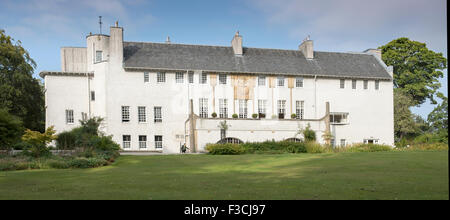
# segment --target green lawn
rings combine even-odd
[[[444,199],[449,200],[448,151],[427,151],[423,152],[387,152],[365,153],[307,154],[255,155],[220,156],[214,155],[121,156],[114,164],[106,167],[87,169],[59,170],[33,170],[0,172],[0,199]]]

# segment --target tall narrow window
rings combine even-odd
[[[375,90],[379,90],[379,80],[375,80]]]
[[[258,79],[258,86],[265,86],[266,82],[266,77],[264,76],[259,76]]]
[[[191,70],[188,74],[189,82],[190,83],[194,83],[194,74]]]
[[[202,118],[208,118],[208,99],[206,98],[200,98],[199,101],[199,116]]]
[[[96,62],[101,62],[102,60],[102,51],[96,51]]]
[[[95,91],[91,91],[91,101],[95,101]]]
[[[138,122],[145,123],[146,121],[146,107],[144,106],[139,106],[138,109]]]
[[[155,123],[159,123],[162,122],[162,107],[154,107],[154,121]]]
[[[281,76],[277,78],[277,83],[278,87],[284,87],[284,84],[285,78]]]
[[[201,73],[200,80],[200,84],[206,84],[207,82],[207,73]]]
[[[227,84],[227,75],[225,74],[219,74],[219,84]]]
[[[122,106],[122,122],[129,122],[130,120],[130,113],[129,106]]]
[[[341,89],[345,88],[345,80],[344,79],[340,79],[340,87]]]
[[[66,122],[67,124],[71,124],[74,123],[74,114],[73,110],[67,110],[65,111],[66,115]]]
[[[162,148],[163,144],[162,143],[163,139],[162,141],[162,136],[157,135],[156,137],[155,135],[155,148],[159,149]]]
[[[266,116],[266,106],[267,100],[258,100],[258,112],[259,118],[265,118]]]
[[[239,101],[239,118],[247,118],[248,109],[247,108],[247,100],[241,99]]]
[[[131,146],[131,135],[123,135],[123,146],[124,150],[126,148],[130,148]]]
[[[161,83],[165,82],[165,73],[163,72],[158,72],[157,75],[157,83]]]
[[[340,146],[342,147],[346,146],[346,140],[344,139],[340,139],[340,143],[341,141]]]
[[[297,77],[296,80],[296,87],[303,87],[303,78],[301,77]]]
[[[176,79],[176,83],[183,83],[184,81],[184,73],[180,72],[177,72],[175,75]]]
[[[285,107],[286,105],[286,100],[278,100],[278,114],[280,119],[284,119],[286,111]]]
[[[219,99],[219,118],[228,118],[228,112],[227,103],[227,99]]]
[[[149,72],[144,72],[144,82],[149,82]]]
[[[296,118],[299,119],[304,119],[304,101],[296,101]]]
[[[364,80],[363,83],[364,85],[364,89],[368,89],[368,80]]]
[[[145,135],[139,135],[139,148],[147,148],[147,136]]]
[[[352,81],[352,89],[356,89],[356,85],[357,81],[358,80],[354,79]]]

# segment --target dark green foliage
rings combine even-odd
[[[252,114],[252,118],[255,119],[258,117],[258,114],[254,114],[256,113]]]
[[[238,118],[238,115],[237,114],[233,114],[232,117],[233,118]]]
[[[211,116],[214,118],[218,117],[217,116],[217,113],[213,112]]]
[[[23,131],[22,122],[16,117],[10,114],[4,109],[0,109],[0,149],[4,150],[5,149],[10,149],[16,144],[20,142],[20,138],[23,133]]]
[[[92,157],[94,158],[88,158],[78,157],[80,158],[75,158],[69,161],[69,167],[76,168],[90,168],[97,167],[105,165],[107,165],[107,161],[102,158]]]
[[[33,73],[36,65],[26,50],[21,46],[21,42],[17,41],[14,45],[12,38],[4,33],[4,30],[0,30],[0,108],[6,109],[9,113],[18,117],[21,119],[25,128],[42,132],[44,131],[44,119],[45,115],[44,110],[44,88],[38,79],[33,78]]]
[[[210,144],[206,146],[206,150],[207,150],[209,154],[220,155],[235,155],[244,153],[244,149],[241,145],[237,144],[225,143],[227,144]]]
[[[70,131],[66,131],[59,133],[57,138],[56,141],[56,145],[57,149],[66,150],[72,150],[76,147],[77,139],[78,136],[74,130]]]
[[[315,141],[316,139],[316,135],[315,131],[310,128],[310,124],[308,124],[306,128],[302,131],[304,138],[305,142]]]
[[[404,37],[394,40],[383,46],[379,47],[382,52],[382,60],[389,66],[394,66],[394,84],[395,88],[399,88],[412,97],[414,107],[415,106],[424,103],[428,97],[434,105],[436,102],[434,96],[436,92],[441,86],[438,79],[443,77],[443,71],[439,71],[447,68],[447,60],[442,53],[436,53],[428,49],[425,43],[414,41]]]

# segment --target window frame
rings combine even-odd
[[[147,148],[147,136],[145,135],[139,135],[138,138],[139,145],[139,149],[142,149]],[[141,139],[142,137],[142,141]]]
[[[74,124],[74,110],[72,109],[67,109],[65,110],[66,116],[66,124]]]
[[[146,113],[146,106],[138,106],[138,123],[147,123],[146,116],[147,116]],[[143,109],[143,114],[141,110]]]
[[[209,74],[205,73],[200,73],[199,82],[201,84],[207,84],[207,75]]]
[[[195,83],[194,82],[194,72],[188,72],[188,82],[191,84]]]
[[[352,89],[356,89],[357,87],[357,80],[356,79],[352,79]]]
[[[226,99],[219,99],[219,118],[228,118],[228,100]]]
[[[227,74],[219,74],[219,85],[226,85],[227,83]]]
[[[162,107],[160,106],[154,106],[154,123],[162,123]]]
[[[330,112],[330,120],[329,118],[330,124],[339,125],[349,124],[349,113],[347,112]],[[341,116],[340,120],[342,121],[336,122],[335,115],[336,117],[336,115],[340,115]]]
[[[101,50],[96,50],[95,57],[95,63],[98,63],[103,61],[103,51]]]
[[[175,82],[178,83],[184,83],[184,73],[182,72],[176,72],[175,75]]]
[[[366,90],[368,89],[368,80],[363,80],[363,89]]]
[[[165,83],[166,81],[165,72],[157,72],[157,83]]]
[[[285,87],[285,77],[283,76],[278,76],[277,79],[277,87]]]
[[[149,72],[144,72],[144,83],[149,83]]]
[[[283,120],[286,116],[286,100],[277,100],[277,111],[279,119],[282,118]],[[283,114],[283,117],[281,117],[281,114]]]
[[[199,98],[199,117],[202,118],[206,118],[210,117],[208,115],[208,98]]]
[[[345,79],[340,79],[340,89],[345,89]]]
[[[131,135],[122,135],[122,148],[125,149],[130,149],[131,147]],[[125,137],[129,137],[127,139],[129,140],[124,140],[127,138]],[[126,147],[127,146],[129,147]]]
[[[131,121],[130,114],[130,106],[121,106],[121,113],[122,119],[122,123],[127,123]]]
[[[163,136],[161,135],[156,135],[154,136],[155,144],[155,149],[162,149],[163,147]],[[159,139],[161,140],[158,140]]]
[[[238,102],[239,111],[238,118],[248,118],[248,100],[244,99],[239,99]]]
[[[302,77],[296,77],[295,86],[297,88],[303,88],[304,86],[304,78]]]
[[[266,76],[258,76],[258,86],[266,86]]]
[[[304,100],[296,100],[296,118],[299,119],[304,119]]]
[[[379,90],[379,86],[380,82],[379,80],[375,80],[375,90]]]

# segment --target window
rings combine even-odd
[[[247,108],[247,100],[241,99],[239,101],[239,118],[247,118],[248,109]]]
[[[219,84],[227,84],[227,75],[225,74],[219,74]]]
[[[98,62],[101,62],[102,60],[102,51],[96,51],[96,60],[94,61]]]
[[[286,104],[286,100],[278,100],[278,111],[279,119],[284,119],[285,114],[286,110],[285,108]]]
[[[122,122],[129,122],[130,120],[130,115],[129,106],[122,106]]]
[[[356,89],[356,84],[357,80],[353,79],[352,82],[352,89]]]
[[[277,85],[280,87],[284,87],[284,81],[285,81],[284,77],[278,77],[277,80]]]
[[[304,101],[296,101],[296,118],[299,119],[303,119],[304,117]]]
[[[147,148],[147,136],[145,135],[139,135],[139,148]]]
[[[348,113],[330,113],[330,123],[333,124],[344,124],[348,123]]]
[[[342,146],[342,147],[346,146],[346,140],[344,139],[340,139],[340,146]]]
[[[219,118],[228,118],[227,103],[227,99],[219,99]]]
[[[379,80],[375,80],[375,90],[379,90]]]
[[[154,121],[155,123],[162,122],[162,107],[154,107]]]
[[[303,78],[299,77],[297,77],[296,80],[296,87],[303,87]]]
[[[363,83],[364,81],[364,89],[368,89],[368,80],[364,80]]]
[[[129,135],[123,135],[123,148],[130,148],[131,144],[131,136]]]
[[[331,146],[334,147],[335,147],[335,140],[333,137],[330,141]]]
[[[189,83],[194,83],[194,73],[193,72],[190,72],[188,73]]]
[[[144,106],[139,106],[138,109],[138,122],[142,122],[145,123],[146,121],[146,107]]]
[[[199,116],[202,118],[208,118],[208,99],[206,98],[200,98],[199,101]]]
[[[73,110],[66,110],[66,122],[67,124],[71,124],[74,123],[74,115]]]
[[[364,139],[363,143],[364,141],[364,144],[378,144],[378,139]]]
[[[162,148],[162,136],[155,136],[155,148],[159,148],[158,149]]]
[[[265,86],[266,81],[266,77],[264,76],[259,76],[258,79],[258,86]]]
[[[265,118],[266,116],[266,106],[267,100],[258,100],[258,112],[259,118]]]
[[[91,91],[91,101],[95,101],[95,91]]]
[[[144,82],[149,82],[149,72],[144,72]]]
[[[184,79],[184,73],[180,72],[178,72],[175,74],[176,82],[177,83],[183,83]]]
[[[340,87],[341,89],[345,88],[345,80],[344,79],[340,79]]]
[[[207,82],[207,73],[201,73],[200,82],[200,84],[206,84]]]
[[[161,83],[165,82],[165,73],[163,72],[158,72],[157,75],[157,83]]]

